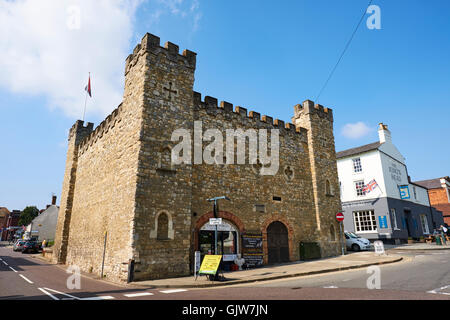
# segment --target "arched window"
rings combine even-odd
[[[336,241],[336,234],[335,230],[334,225],[331,225],[330,228],[330,237],[331,241]]]
[[[161,213],[158,218],[157,223],[157,239],[160,240],[165,240],[169,239],[168,230],[169,232],[169,221],[168,217],[166,213]]]

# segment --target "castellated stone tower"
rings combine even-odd
[[[143,94],[139,101],[142,105],[142,125],[140,135],[141,146],[138,162],[136,200],[134,227],[134,258],[137,264],[135,279],[144,278],[157,278],[189,274],[189,247],[190,239],[192,184],[191,186],[192,165],[181,165],[174,168],[171,163],[171,150],[174,144],[171,140],[172,133],[178,129],[193,130],[193,95],[194,75],[196,64],[196,54],[188,50],[184,50],[182,55],[179,54],[179,47],[169,42],[165,44],[164,48],[160,47],[160,39],[153,35],[147,34],[131,56],[127,58],[126,77],[126,87],[134,91],[133,85],[140,82],[143,87]]]
[[[331,256],[339,254],[339,248],[330,241],[330,235],[339,239],[339,226],[335,218],[336,214],[341,211],[340,190],[337,171],[337,167],[333,128],[333,115],[332,110],[324,107],[309,100],[305,100],[301,106],[301,104],[295,106],[292,121],[296,126],[306,128],[308,132],[309,158],[310,165],[314,199],[314,207],[317,225],[317,237],[321,244],[322,256]]]
[[[70,131],[66,166],[55,243],[54,261],[77,266],[84,271],[100,275],[104,256],[104,274],[108,280],[119,281],[165,278],[192,274],[195,250],[203,256],[215,248],[213,230],[208,220],[214,216],[211,204],[207,199],[224,195],[232,200],[220,202],[217,216],[223,219],[219,236],[218,254],[223,254],[224,266],[230,268],[238,253],[256,265],[302,260],[301,244],[315,242],[320,245],[322,257],[340,254],[339,228],[334,216],[340,209],[339,192],[334,145],[332,111],[307,101],[295,107],[291,124],[239,106],[207,96],[193,91],[196,54],[186,49],[180,54],[178,45],[168,42],[162,47],[157,36],[146,34],[126,60],[123,103],[93,130],[93,124],[77,121]],[[200,121],[203,131],[214,129],[227,138],[227,130],[232,131],[230,147],[236,150],[240,146],[248,152],[250,135],[266,132],[271,141],[279,141],[279,157],[274,165],[278,170],[270,175],[262,174],[263,163],[236,163],[222,149],[214,153],[215,165],[200,161],[189,164],[174,165],[172,161],[172,150],[180,141],[172,142],[172,134],[179,129],[190,134],[192,150],[191,160],[197,156],[195,150],[199,150],[201,157],[210,145],[205,137],[199,143],[193,131]],[[250,242],[258,244],[254,249],[248,247]]]
[[[54,246],[54,256],[58,262],[62,263],[66,262],[68,240],[72,208],[74,191],[76,180],[76,176],[78,157],[78,149],[80,142],[92,132],[93,128],[93,123],[88,123],[86,127],[83,126],[83,121],[78,120],[69,131],[69,139],[66,163],[66,167],[62,192],[62,196],[60,206],[59,217],[56,232],[56,238],[57,240]]]

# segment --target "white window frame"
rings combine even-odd
[[[395,208],[391,208],[390,210],[391,214],[391,222],[394,229],[395,230],[402,230],[399,228],[398,227],[396,213],[396,212]]]
[[[356,180],[358,181],[354,181],[354,188],[356,197],[363,197],[367,194],[362,190],[364,188],[365,184],[364,180]],[[358,183],[362,183],[362,185],[360,189],[362,194],[360,195],[358,194],[358,190],[357,185]]]
[[[370,210],[353,211],[353,219],[355,231],[355,233],[376,233],[378,230],[375,213],[373,209],[371,210]],[[364,227],[370,227],[370,230],[362,230],[361,226],[364,222]]]
[[[362,166],[361,159],[359,156],[358,158],[354,158],[352,159],[353,173],[361,173],[363,171]],[[356,170],[359,169],[358,171]]]
[[[420,220],[423,233],[426,234],[430,234],[429,229],[427,217],[425,214],[421,214],[420,216]]]

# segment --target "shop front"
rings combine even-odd
[[[221,225],[211,225],[207,223],[200,228],[198,236],[199,250],[201,254],[201,260],[207,254],[217,254],[223,256],[222,264],[224,271],[230,271],[235,269],[234,260],[238,257],[237,254],[240,253],[240,246],[239,239],[240,235],[238,229],[230,221],[223,220]],[[217,226],[217,252],[215,252],[215,232]]]

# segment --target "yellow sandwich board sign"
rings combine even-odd
[[[216,274],[220,263],[222,258],[222,255],[205,255],[199,271],[199,274],[214,275]]]

